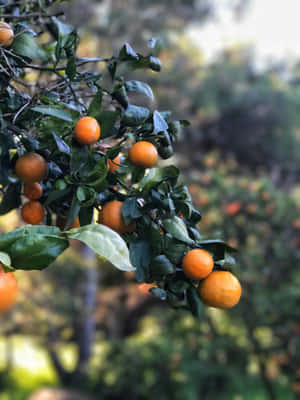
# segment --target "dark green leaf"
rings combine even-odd
[[[119,116],[119,112],[117,111],[101,111],[96,117],[100,125],[101,129],[101,139],[111,136],[114,134],[113,128]]]
[[[150,245],[147,241],[140,240],[139,241],[130,243],[130,258],[132,263],[136,269],[136,278],[138,282],[143,282],[149,280],[149,267],[151,259],[151,250]]]
[[[156,287],[152,288],[151,287],[150,291],[154,296],[160,298],[162,300],[166,300],[167,296],[167,292],[163,289]]]
[[[31,110],[45,115],[52,116],[65,121],[72,122],[73,122],[73,116],[71,112],[69,111],[54,107],[44,106],[35,106],[37,107],[33,107]]]
[[[150,113],[148,109],[147,108],[133,105],[129,105],[125,111],[122,119],[123,123],[129,126],[137,126],[144,122],[148,117]]]
[[[153,279],[155,280],[170,274],[174,273],[176,269],[175,267],[168,258],[164,255],[159,255],[152,259],[151,261],[150,268],[150,272]]]
[[[72,201],[67,217],[66,225],[65,228],[66,230],[71,226],[75,219],[78,215],[80,210],[80,203],[76,195],[74,195]]]
[[[141,181],[139,184],[139,188],[142,190],[148,190],[152,188],[159,183],[163,181],[171,180],[175,183],[179,174],[179,169],[174,166],[167,166],[169,167],[161,168],[152,168]]]
[[[13,40],[12,48],[13,52],[14,52],[20,56],[27,57],[31,59],[39,59],[43,60],[46,58],[46,54],[38,45],[34,37],[27,33],[23,33],[15,37],[14,42]]]
[[[195,242],[189,237],[188,232],[185,223],[179,217],[175,216],[172,218],[163,220],[162,223],[165,230],[169,233],[175,238],[188,244],[192,244]]]
[[[130,197],[125,200],[122,207],[122,214],[124,218],[126,224],[129,224],[133,218],[134,219],[138,218],[143,215],[142,214],[136,198],[134,197]]]
[[[9,250],[12,260],[12,266],[16,269],[32,270],[33,269],[41,269],[45,268],[55,260],[69,245],[68,240],[62,237],[46,235],[35,233],[24,236],[13,243]]]
[[[154,96],[151,88],[147,83],[135,80],[131,80],[133,81],[129,81],[125,82],[125,87],[128,92],[134,92],[144,94],[151,98],[153,100],[154,100]]]
[[[103,92],[101,88],[99,88],[95,96],[91,102],[88,109],[87,114],[97,119],[100,116],[101,112],[102,100],[103,96]],[[103,132],[101,132],[102,134],[103,136]]]
[[[203,316],[203,303],[202,303],[197,290],[194,286],[190,286],[187,290],[187,296],[188,302],[190,306],[192,313],[195,317],[200,318]]]
[[[158,111],[154,111],[153,116],[153,124],[154,128],[153,132],[156,134],[160,133],[161,132],[167,132],[168,126],[167,122],[165,120],[162,116]]]

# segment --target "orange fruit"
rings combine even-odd
[[[24,185],[24,196],[25,196],[30,200],[37,200],[42,196],[43,190],[41,185],[37,182],[29,182]]]
[[[36,153],[26,153],[18,159],[16,163],[15,170],[17,176],[21,181],[26,182],[37,182],[42,180],[46,177],[48,170],[48,166],[46,161],[43,157]]]
[[[205,250],[196,248],[187,252],[182,261],[182,267],[185,275],[189,278],[193,280],[198,280],[202,279],[206,277],[210,274],[213,269],[214,263],[212,256]]]
[[[239,201],[235,201],[231,203],[226,205],[224,208],[224,210],[228,215],[233,216],[237,214],[240,210],[242,206],[242,205]]]
[[[87,116],[82,118],[76,123],[75,128],[75,137],[77,141],[81,144],[85,145],[86,144],[90,144],[94,143],[98,141],[100,137],[101,130],[100,126],[95,118]]]
[[[4,47],[8,47],[12,44],[14,35],[14,33],[10,25],[4,22],[0,22],[0,45],[3,45]]]
[[[9,310],[15,303],[16,301],[18,291],[18,287],[16,279],[13,273],[9,272],[10,273],[5,273],[1,264],[0,265],[0,312],[5,312]]]
[[[207,305],[212,307],[224,309],[233,307],[239,302],[241,295],[242,289],[239,281],[233,274],[228,271],[214,271],[206,278],[199,284],[198,290],[201,300]]]
[[[129,224],[126,224],[122,215],[122,210],[123,202],[115,200],[109,202],[104,205],[102,210],[100,211],[99,216],[98,223],[105,225],[120,234],[129,233],[134,230],[136,225],[134,221]]]
[[[36,201],[30,201],[26,203],[25,203],[22,208],[21,210],[21,214],[24,221],[25,222],[29,224],[34,225],[40,224],[43,220],[45,215],[45,211],[43,207],[40,202]]]
[[[254,203],[249,203],[246,208],[247,212],[251,214],[254,214],[257,210],[257,205]]]
[[[269,192],[267,191],[263,191],[260,195],[261,199],[265,201],[269,200],[270,198],[271,197]]]
[[[129,151],[128,156],[130,161],[134,166],[144,168],[150,168],[154,166],[157,162],[158,158],[158,153],[156,148],[152,143],[145,141],[141,141],[136,143],[129,149]]]
[[[57,216],[56,221],[56,226],[58,227],[62,230],[64,230],[66,225],[67,219],[67,217],[63,216]],[[79,217],[77,216],[74,220],[73,222],[67,230],[69,230],[75,228],[79,228],[80,226]]]
[[[115,164],[120,164],[120,162],[121,160],[119,155],[117,156],[112,160],[108,159],[109,171],[110,172],[112,173],[115,172],[118,168],[120,166]]]

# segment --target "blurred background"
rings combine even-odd
[[[171,161],[180,167],[195,203],[203,215],[198,229],[205,238],[221,237],[240,250],[238,267],[235,271],[243,284],[243,296],[239,305],[228,312],[205,308],[201,322],[184,312],[170,309],[148,293],[149,285],[138,285],[132,274],[119,272],[100,262],[98,269],[87,268],[83,261],[86,256],[76,244],[53,266],[41,272],[16,272],[22,291],[17,306],[9,313],[1,317],[0,332],[0,400],[90,400],[94,399],[127,400],[227,400],[300,399],[300,272],[299,268],[300,192],[299,176],[300,166],[300,30],[299,19],[300,4],[292,0],[282,2],[250,0],[114,0],[92,1],[81,0],[61,5],[66,13],[66,20],[79,28],[82,39],[78,52],[83,57],[110,56],[126,41],[137,51],[143,51],[151,37],[160,38],[159,57],[163,64],[162,72],[134,73],[135,78],[147,81],[152,87],[160,109],[173,110],[175,117],[192,121],[176,148],[176,154]],[[0,231],[8,231],[21,224],[16,212],[0,218]],[[96,304],[94,313],[85,312],[92,303]]]

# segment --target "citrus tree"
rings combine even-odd
[[[69,247],[69,239],[76,239],[87,245],[97,254],[122,271],[135,271],[137,282],[153,283],[152,294],[168,302],[172,307],[188,309],[198,317],[203,303],[214,307],[227,308],[234,306],[239,300],[241,293],[239,281],[228,270],[235,260],[227,255],[235,250],[221,240],[203,240],[196,227],[202,216],[193,205],[187,188],[181,182],[178,169],[173,165],[160,166],[159,159],[167,160],[173,153],[173,145],[188,122],[183,120],[173,120],[170,111],[159,111],[153,107],[154,94],[147,83],[135,80],[126,80],[126,72],[141,69],[157,72],[161,69],[161,63],[157,57],[156,39],[150,39],[148,54],[139,54],[127,43],[111,58],[82,58],[77,55],[79,37],[75,28],[64,23],[58,18],[61,13],[50,7],[55,1],[46,0],[2,5],[0,11],[4,21],[0,27],[1,96],[0,109],[0,181],[1,193],[0,214],[3,215],[14,209],[20,209],[25,226],[0,235],[0,258],[3,268],[1,278],[4,283],[4,273],[19,269],[27,270],[44,269]],[[140,94],[149,98],[149,107],[137,105]],[[7,298],[6,292],[0,289],[0,298],[3,305]],[[14,295],[6,308],[14,303]]]

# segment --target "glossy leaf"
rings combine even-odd
[[[117,268],[123,271],[130,271],[134,270],[129,257],[129,252],[125,241],[116,232],[105,226],[99,224],[95,225],[91,224],[78,228],[67,231],[66,234],[69,238],[80,240],[92,249],[97,254],[108,261]]]

